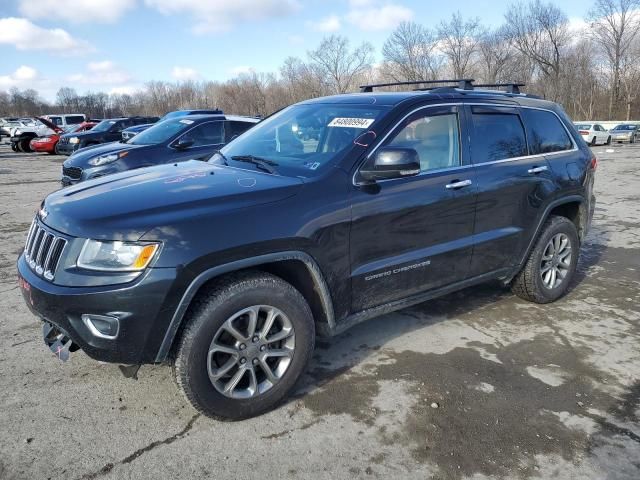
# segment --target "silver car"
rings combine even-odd
[[[612,141],[617,142],[625,142],[634,143],[640,140],[640,132],[639,125],[635,124],[620,124],[610,130]]]

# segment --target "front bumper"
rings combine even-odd
[[[624,135],[612,135],[612,141],[615,142],[629,142],[631,141],[633,137],[632,136]]]
[[[131,283],[101,287],[71,287],[56,285],[45,280],[32,271],[26,262],[23,253],[18,260],[19,282],[24,299],[32,313],[66,333],[73,342],[92,358],[100,361],[127,364],[153,363],[179,298],[172,293],[176,277],[176,268],[151,268]],[[118,318],[119,326],[116,338],[112,339],[99,337],[82,319],[82,314]]]
[[[63,143],[59,142],[57,146],[56,150],[58,154],[66,155],[68,156],[74,153],[79,148],[79,144]]]

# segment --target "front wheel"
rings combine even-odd
[[[25,138],[21,140],[19,142],[20,150],[25,153],[32,152],[30,145],[31,138]]]
[[[185,396],[196,409],[207,416],[240,419],[256,416],[273,408],[285,398],[294,387],[310,360],[314,348],[315,336],[314,323],[310,309],[304,298],[292,285],[275,276],[258,271],[231,275],[199,296],[189,311],[184,330],[179,340],[174,357],[174,373],[177,384]]]
[[[606,143],[606,145],[611,145],[611,136],[608,136]]]
[[[538,303],[549,303],[555,301],[566,293],[574,276],[577,264],[580,243],[575,224],[566,217],[556,216],[551,216],[545,224],[523,268],[514,279],[511,285],[512,291],[518,296],[526,300]]]

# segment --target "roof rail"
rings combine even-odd
[[[430,80],[412,81],[398,82],[364,85],[360,86],[360,91],[363,93],[368,93],[373,92],[373,89],[382,87],[397,86],[431,84],[442,84],[440,83],[458,84],[458,88],[465,90],[472,90],[473,88],[472,82],[475,81],[472,79],[448,79],[444,80]]]
[[[523,83],[511,82],[506,83],[484,84],[477,84],[473,86],[476,88],[481,88],[502,87],[506,87],[506,92],[512,94],[520,94],[520,87],[527,85]]]

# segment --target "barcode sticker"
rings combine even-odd
[[[364,129],[368,128],[374,121],[374,119],[360,118],[351,118],[337,117],[332,120],[328,125],[330,127],[358,128]]]

